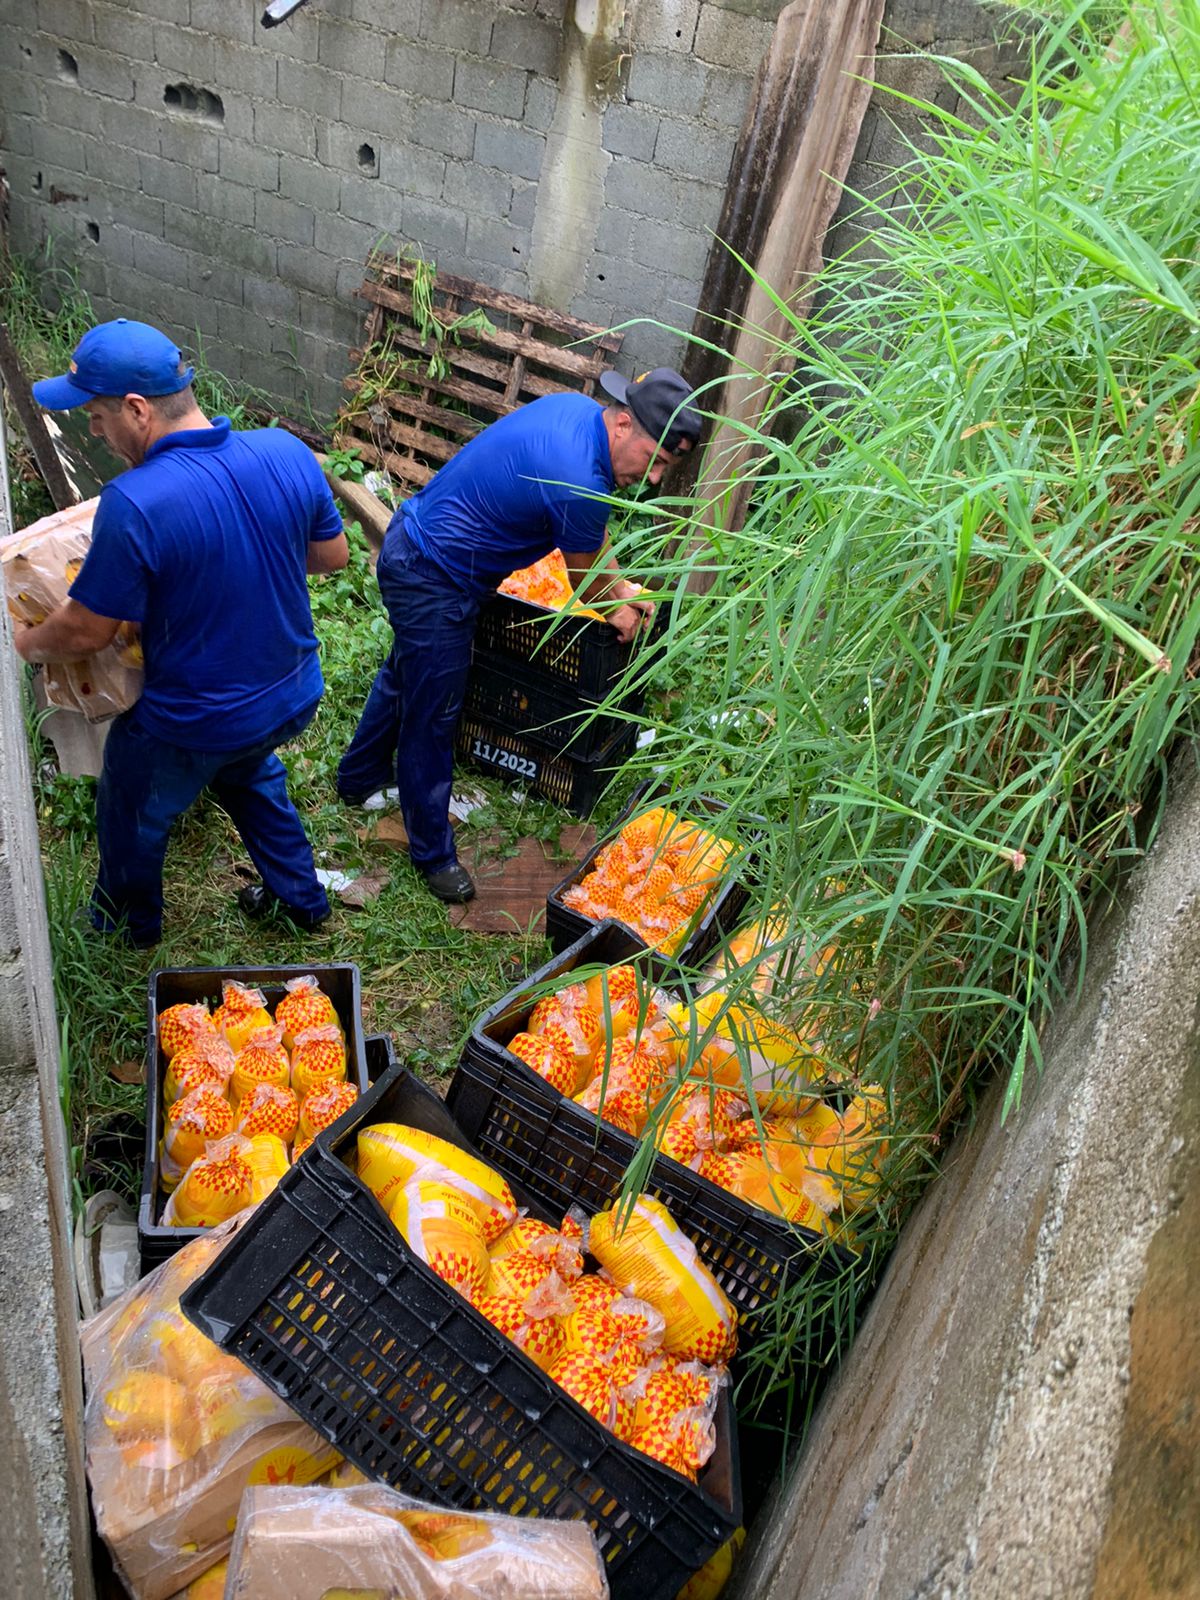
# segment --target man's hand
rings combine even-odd
[[[641,600],[626,603],[607,613],[605,620],[616,629],[620,641],[627,644],[632,642],[642,630],[649,630],[654,612],[654,603],[647,600]]]
[[[112,641],[120,624],[119,619],[110,619],[93,612],[74,600],[68,599],[43,622],[34,626],[21,627],[14,625],[14,644],[21,657],[30,663],[41,663],[84,659],[97,653]]]

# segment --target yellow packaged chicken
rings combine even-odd
[[[275,1021],[283,1027],[282,1043],[290,1055],[294,1047],[298,1036],[307,1030],[323,1026],[335,1026],[341,1034],[340,1022],[332,1000],[321,991],[315,976],[305,975],[288,980],[285,984],[286,993],[276,1006]]]
[[[338,1026],[326,1024],[304,1030],[296,1037],[291,1054],[291,1084],[301,1101],[315,1090],[347,1077],[347,1064],[344,1038]]]
[[[254,1174],[246,1158],[249,1142],[236,1133],[206,1148],[206,1154],[192,1162],[169,1197],[162,1218],[163,1225],[175,1227],[211,1227],[232,1217],[252,1203]]]
[[[214,1025],[223,1035],[236,1054],[248,1044],[253,1034],[272,1025],[272,1020],[266,1008],[265,997],[260,990],[242,985],[233,980],[225,979],[222,983],[223,1000],[212,1018]]]
[[[242,1490],[252,1481],[309,1482],[334,1466],[338,1455],[236,1359],[212,1344],[181,1314],[178,1297],[221,1249],[236,1221],[189,1244],[80,1329],[87,1391],[84,1426],[87,1471],[98,1530],[110,1548],[118,1572],[134,1600],[166,1600],[193,1585],[192,1600],[215,1591],[202,1587],[203,1577],[228,1554]]]
[[[476,1209],[459,1189],[437,1180],[414,1177],[395,1194],[388,1214],[393,1223],[420,1260],[468,1299],[473,1299],[485,1290],[491,1265],[483,1235],[483,1226]]]
[[[495,1242],[515,1218],[518,1210],[507,1182],[483,1161],[445,1140],[405,1124],[377,1124],[359,1131],[357,1140],[358,1176],[387,1211],[397,1190],[414,1178],[445,1182],[459,1191],[480,1217],[486,1243]]]
[[[660,1202],[642,1194],[631,1206],[610,1208],[597,1213],[590,1222],[586,1247],[616,1284],[628,1294],[649,1302],[664,1317],[663,1349],[683,1358],[714,1366],[728,1362],[737,1347],[736,1313],[690,1241]]]
[[[167,1007],[158,1014],[157,1022],[159,1047],[169,1061],[180,1050],[200,1037],[216,1039],[221,1037],[213,1022],[207,1006],[202,1003],[182,1003]]]
[[[204,1086],[213,1087],[223,1094],[227,1093],[235,1062],[234,1052],[225,1039],[214,1030],[211,1034],[199,1033],[182,1043],[172,1056],[164,1079],[163,1094],[165,1104],[169,1105],[193,1089]]]
[[[234,1068],[230,1083],[230,1097],[236,1107],[240,1107],[242,1100],[262,1083],[285,1089],[289,1086],[291,1069],[288,1055],[282,1045],[282,1028],[277,1023],[251,1032],[242,1047],[236,1051]]]
[[[160,1154],[160,1176],[163,1187],[168,1190],[175,1186],[192,1162],[204,1155],[208,1141],[219,1141],[234,1132],[234,1111],[227,1098],[211,1085],[194,1089],[168,1106]]]

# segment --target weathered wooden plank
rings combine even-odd
[[[423,401],[403,391],[389,391],[376,397],[374,403],[382,404],[388,410],[431,425],[448,429],[460,434],[464,442],[475,434],[486,424],[460,411]],[[344,386],[350,393],[358,393],[362,381],[352,374],[344,382]]]
[[[382,451],[369,440],[360,438],[355,434],[348,435],[338,434],[339,442],[348,437],[364,459],[376,465],[387,469],[395,481],[403,487],[422,486],[433,477],[435,469],[412,457],[402,456],[392,451]]]
[[[468,349],[456,348],[446,354],[451,366],[494,381],[496,387],[491,390],[474,386],[468,394],[464,388],[452,386],[453,381],[450,376],[439,378],[420,378],[424,386],[482,405],[494,405],[500,408],[509,370],[508,365]],[[567,392],[580,392],[578,386],[528,372],[523,385],[523,391],[536,395]],[[392,324],[391,335],[395,342],[418,353],[426,348],[414,331],[399,324]],[[350,353],[352,360],[359,361],[364,353],[354,349]],[[590,392],[592,385],[587,383],[582,392]]]

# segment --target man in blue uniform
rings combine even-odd
[[[311,929],[327,918],[330,907],[275,749],[298,735],[311,719],[324,690],[305,574],[339,570],[349,557],[340,517],[314,456],[300,441],[278,429],[233,433],[228,418],[207,419],[190,389],[194,373],[165,334],[145,324],[121,319],[92,328],[77,348],[68,374],[34,384],[34,396],[47,409],[85,408],[92,430],[129,468],[102,489],[88,554],[64,604],[40,625],[17,632],[16,648],[31,663],[85,657],[108,645],[122,619],[140,624],[146,681],[140,701],[110,725],[96,801],[99,869],[91,906],[92,925],[146,948],[161,938],[163,864],[170,827],[207,786],[232,818],[262,879],[237,897],[248,915],[278,909],[300,928]]]
[[[356,732],[338,770],[338,793],[352,804],[395,781],[398,788],[413,862],[436,897],[453,904],[472,898],[475,886],[457,859],[449,820],[454,734],[464,699],[475,624],[481,605],[505,577],[560,548],[581,602],[618,601],[605,615],[625,643],[650,622],[654,607],[619,573],[605,533],[609,508],[600,497],[644,481],[656,486],[669,468],[697,444],[701,422],[685,379],[669,369],[656,369],[632,381],[610,372],[600,378],[612,406],[575,393],[545,396],[497,421],[471,440],[391,519],[376,571],[394,633],[393,649],[376,677]]]

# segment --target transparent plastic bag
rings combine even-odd
[[[450,1512],[417,1502],[382,1486],[372,1484],[345,1488],[251,1488],[243,1497],[230,1563],[227,1593],[229,1600],[266,1600],[270,1596],[287,1596],[289,1600],[322,1600],[333,1591],[377,1600],[605,1600],[609,1592],[602,1561],[591,1531],[585,1523]]]
[[[86,1462],[97,1525],[134,1600],[162,1600],[185,1589],[228,1553],[241,1492],[250,1482],[307,1482],[328,1471],[338,1461],[338,1454],[233,1356],[225,1354],[187,1321],[179,1307],[179,1295],[210,1263],[239,1224],[236,1220],[187,1245],[80,1329],[87,1390],[84,1423]]]

